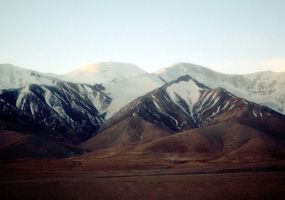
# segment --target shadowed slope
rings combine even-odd
[[[0,91],[0,129],[19,131],[9,124],[13,123],[18,125],[17,126],[24,130],[29,129],[31,134],[32,133],[39,135],[49,136],[59,141],[68,142],[72,144],[77,144],[87,140],[101,127],[104,122],[105,110],[111,102],[111,98],[106,95],[97,85],[92,86],[84,84],[77,84],[65,82],[58,82],[55,86],[41,85],[34,84],[28,85],[24,88],[5,90]]]
[[[258,130],[284,139],[285,121],[285,116],[265,106],[263,106],[247,101],[232,94],[222,88],[211,89],[200,83],[191,77],[189,76],[182,76],[176,80],[168,83],[161,87],[156,89],[149,93],[136,99],[128,104],[115,114],[105,123],[101,129],[107,128],[112,126],[124,119],[133,115],[174,132],[181,132],[190,129],[204,127],[229,121],[236,122],[246,125]]]
[[[89,140],[80,145],[81,147],[92,150],[102,149],[112,147],[120,147],[132,144],[138,144],[148,142],[161,137],[166,136],[172,133],[156,125],[135,116],[132,116],[125,119],[105,130]]]
[[[115,131],[110,129],[104,134],[102,133],[81,146],[92,148],[94,151],[88,154],[78,157],[78,159],[86,168],[123,169],[149,168],[162,167],[190,165],[196,162],[216,163],[217,162],[221,163],[225,162],[236,163],[247,163],[265,161],[279,160],[285,158],[285,145],[284,141],[247,126],[231,122],[226,122],[211,126],[190,130],[155,139],[149,142],[136,143],[136,145],[126,137],[127,133],[136,133],[131,131],[127,131],[122,134],[115,133]],[[152,125],[152,130],[156,130]],[[126,121],[121,122],[126,124]]]
[[[182,158],[188,160],[209,160],[216,159],[237,161],[241,161],[245,160],[249,161],[285,158],[285,146],[283,142],[262,132],[241,124],[229,122],[219,124],[198,129],[194,129],[156,140],[140,147],[140,150],[159,154],[171,159]]]
[[[44,137],[41,137],[34,135],[23,134],[18,132],[8,131],[0,131],[0,160],[11,159],[35,158],[61,158],[68,157],[80,154],[83,151],[78,148],[61,143],[56,142]]]

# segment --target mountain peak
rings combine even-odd
[[[200,88],[207,89],[208,89],[208,87],[195,79],[191,76],[187,74],[187,75],[180,76],[180,77],[175,80],[171,81],[163,86],[165,88],[167,88],[175,84],[178,84],[179,86],[179,83],[186,82],[190,82],[191,80],[191,84],[193,84]]]
[[[206,67],[195,64],[183,62],[179,62],[181,63],[176,63],[167,67],[160,69],[154,73],[156,74],[160,74],[169,73],[167,72],[175,73],[175,72],[179,73],[179,77],[180,76],[183,74],[189,74],[189,71],[197,72],[214,71]]]
[[[8,89],[25,87],[26,86],[33,83],[37,84],[54,85],[55,82],[58,81],[57,77],[51,74],[47,74],[38,72],[31,70],[22,68],[12,64],[0,64],[0,71],[1,69],[0,78],[0,89]]]
[[[126,68],[134,68],[140,70],[144,73],[145,73],[145,71],[141,69],[137,66],[133,64],[129,63],[111,62],[98,62],[100,63],[96,63],[90,64],[86,66],[81,67],[79,70],[90,72],[97,72],[99,70],[113,70],[119,67]],[[76,69],[75,71],[77,71]]]
[[[90,84],[101,83],[105,83],[111,81],[115,79],[122,79],[129,78],[141,75],[147,72],[133,64],[128,63],[106,62],[101,62],[103,63],[91,64],[61,76],[64,80],[76,82],[86,83]]]

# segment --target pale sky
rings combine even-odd
[[[205,66],[224,73],[246,73],[264,70],[272,70],[285,71],[285,0],[280,0],[0,0],[0,63],[11,63],[23,67],[45,72],[64,73],[92,63],[110,61],[134,63],[146,70],[151,72],[178,62],[189,62]]]

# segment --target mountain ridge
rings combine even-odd
[[[285,114],[285,93],[283,86],[285,83],[285,72],[267,72],[269,71],[246,74],[241,74],[237,75],[220,73],[208,68],[199,65],[195,65],[187,63],[178,63],[166,68],[163,68],[153,73],[145,73],[145,71],[138,70],[136,73],[126,77],[122,77],[119,73],[125,73],[118,71],[109,78],[101,74],[105,80],[103,84],[110,96],[117,100],[112,102],[108,117],[109,117],[132,100],[156,88],[161,86],[165,83],[176,79],[179,77],[187,74],[193,77],[200,82],[212,88],[222,87],[236,95],[259,104],[265,105],[273,109],[278,112]],[[29,70],[29,74],[12,76],[13,72],[0,75],[0,89],[15,88],[22,87],[31,83],[53,85],[58,81],[64,80],[64,75],[52,76],[48,74],[39,73]],[[95,76],[88,77],[82,76],[81,83],[88,82],[90,79],[98,84],[103,81],[97,80]],[[124,66],[125,63],[106,62],[107,65],[115,65],[111,67],[116,70],[116,66]],[[138,68],[134,65],[126,63],[129,68]],[[14,82],[14,80],[23,80]],[[125,87],[124,90],[119,88]],[[0,64],[0,70],[2,69]],[[41,77],[40,79],[36,77]]]
[[[34,154],[30,153],[31,145],[42,144],[45,137],[52,142],[44,144],[54,146],[62,156],[74,154],[77,150],[65,145],[74,145],[94,151],[109,148],[131,148],[182,132],[201,129],[213,126],[226,123],[237,123],[250,128],[257,133],[261,132],[278,140],[284,140],[285,116],[267,107],[245,99],[222,87],[215,87],[208,82],[202,82],[196,79],[195,73],[190,75],[182,71],[171,75],[176,76],[182,73],[183,75],[173,80],[164,74],[154,74],[144,73],[134,77],[113,79],[107,83],[90,85],[91,84],[69,82],[39,74],[33,74],[29,71],[27,77],[34,76],[40,79],[34,79],[35,83],[26,84],[25,86],[12,89],[0,89],[0,129],[6,131],[12,131],[31,136],[31,139],[22,139],[23,145],[14,145],[10,147],[17,154],[11,156],[23,156],[16,150],[22,148],[31,156],[54,156],[53,150],[47,147],[42,154]],[[211,77],[211,74],[203,74],[203,68],[199,68],[199,78],[207,76]],[[5,147],[2,152],[7,152]],[[233,84],[237,80],[231,80]],[[182,146],[179,142],[177,147]],[[82,151],[78,148],[78,153]],[[216,73],[212,71],[215,77]]]
[[[102,63],[91,64],[73,71],[59,76],[59,78],[64,79],[62,80],[80,83],[94,84],[97,83],[97,84],[104,83],[118,79],[124,79],[134,77],[145,73],[147,72],[133,64],[128,63],[108,62],[100,62]]]
[[[22,120],[21,124],[25,125],[34,122],[37,131],[41,132],[41,128],[49,130],[53,138],[67,142],[78,143],[89,138],[91,134],[95,132],[104,122],[105,110],[112,100],[110,97],[109,97],[97,87],[85,84],[79,84],[64,82],[58,82],[55,86],[31,84],[23,88],[6,90],[2,90],[0,94],[0,112],[1,120],[6,121],[13,121],[18,123]]]
[[[212,89],[200,83],[188,75],[185,75],[154,90],[134,100],[128,104],[110,118],[108,119],[99,132],[112,126],[125,118],[132,116],[139,116],[143,119],[162,126],[171,131],[179,132],[186,129],[198,128],[225,121],[233,120],[253,127],[268,132],[272,131],[273,134],[283,137],[282,131],[285,126],[285,116],[265,106],[261,106],[257,104],[238,97],[221,88]],[[263,127],[262,123],[269,125],[266,121],[267,118],[277,120],[275,124],[276,128],[270,130]],[[179,84],[175,89],[171,87],[176,84]]]

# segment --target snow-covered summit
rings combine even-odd
[[[7,89],[24,87],[30,84],[36,84],[53,85],[59,80],[54,76],[34,71],[21,68],[11,64],[0,64],[0,89]]]
[[[102,62],[104,63],[93,64],[83,67],[79,69],[66,74],[59,76],[64,80],[74,82],[93,84],[98,83],[106,83],[112,81],[117,81],[115,80],[130,78],[144,74],[146,72],[137,66],[132,64],[126,63],[106,62]]]
[[[102,83],[105,91],[113,100],[108,109],[107,117],[111,117],[116,112],[123,106],[138,97],[147,93],[156,88],[160,87],[164,84],[185,75],[189,75],[198,81],[213,89],[219,87],[223,88],[240,97],[259,104],[265,105],[281,113],[285,114],[285,72],[277,72],[267,71],[241,75],[225,74],[217,72],[205,67],[188,63],[179,63],[169,67],[161,69],[154,73],[147,73],[135,65],[126,63],[104,62],[105,63],[93,64],[63,75],[59,76],[41,73],[20,68],[13,65],[5,64],[0,65],[0,89],[7,89],[24,87],[30,84],[54,85],[62,80],[91,84]]]
[[[107,118],[111,117],[112,115],[118,111],[124,106],[128,104],[128,103],[136,98],[145,94],[163,85],[164,83],[159,77],[154,74],[145,73],[145,74],[134,77],[132,77],[127,79],[123,79],[106,83],[104,86],[106,88],[105,91],[114,101],[112,101],[108,109],[107,116]]]
[[[220,87],[225,89],[238,96],[254,102],[260,104],[265,105],[281,113],[285,113],[285,91],[284,87],[285,83],[285,72],[278,72],[266,71],[241,75],[227,74],[220,73],[207,68],[201,66],[188,63],[179,63],[169,67],[158,70],[155,74],[159,76],[168,82],[176,79],[181,76],[185,75],[189,75],[194,78],[198,81],[206,85],[211,88],[216,88]]]
[[[277,135],[284,134],[281,126],[277,128],[278,124],[282,124],[285,119],[284,116],[265,106],[259,105],[236,96],[222,88],[218,88],[212,89],[194,79],[188,75],[185,75],[158,88],[134,100],[122,108],[110,118],[107,120],[102,129],[105,129],[119,122],[123,119],[130,117],[138,117],[142,119],[169,129],[171,131],[178,132],[189,129],[207,126],[227,121],[235,121],[240,123],[249,124],[253,127],[259,127],[261,131],[269,132]],[[264,124],[270,124],[272,123],[276,124],[276,128],[274,125],[274,130],[269,126],[264,126]]]

